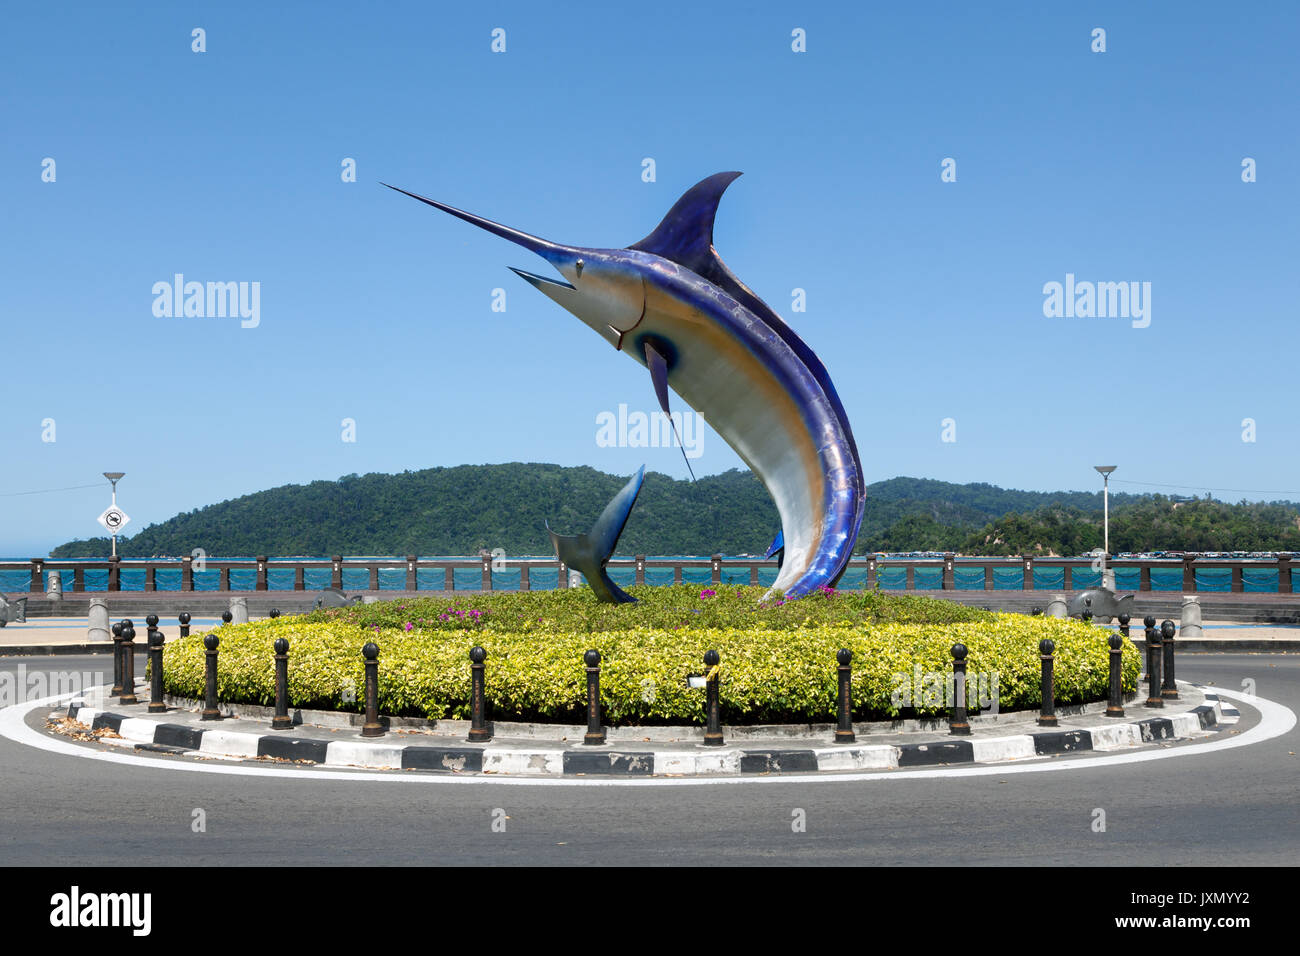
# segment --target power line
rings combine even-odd
[[[20,496],[59,492],[73,490],[101,487],[103,482],[77,486],[70,486],[62,488],[37,490],[20,492],[0,493],[0,497]]]
[[[1300,491],[1288,490],[1278,491],[1255,489],[1218,488],[1198,485],[1194,486],[1156,483],[1116,479],[1111,478],[1118,483],[1154,487],[1173,488],[1187,490],[1200,490],[1218,492],[1287,495],[1300,495]]]

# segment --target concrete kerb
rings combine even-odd
[[[64,656],[73,655],[78,656],[109,655],[114,651],[112,642],[105,644],[97,643],[61,644],[0,645],[0,656]]]
[[[1237,721],[1238,712],[1211,693],[1179,680],[1189,706],[1180,712],[1138,717],[1156,712],[1136,709],[1128,719],[1078,728],[1004,735],[982,734],[963,739],[917,732],[918,740],[833,745],[826,735],[767,742],[770,746],[729,746],[719,750],[684,741],[655,748],[589,747],[563,741],[496,740],[483,746],[449,740],[433,744],[422,742],[373,742],[180,724],[176,720],[143,718],[87,704],[85,697],[72,700],[66,716],[90,730],[109,728],[119,736],[100,738],[102,743],[129,748],[211,758],[244,759],[268,758],[340,768],[551,777],[740,775],[855,771],[1031,760],[1084,751],[1116,751],[1205,736]],[[327,735],[339,729],[301,728]]]

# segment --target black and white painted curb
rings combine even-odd
[[[949,738],[919,743],[846,745],[798,748],[725,748],[717,750],[535,749],[499,746],[397,744],[352,740],[329,740],[209,729],[121,715],[89,707],[77,699],[70,704],[66,715],[89,730],[108,728],[121,738],[103,738],[100,742],[145,751],[214,758],[275,758],[333,767],[419,771],[453,774],[679,776],[718,774],[758,774],[880,770],[972,763],[988,763],[1090,751],[1113,751],[1204,735],[1239,720],[1239,712],[1208,692],[1205,703],[1185,713],[1085,729],[1052,731],[1000,737]]]
[[[1229,701],[1218,698],[1215,694],[1207,693],[1206,696],[1207,700],[1213,700],[1217,701],[1219,710],[1218,721],[1219,725],[1229,725],[1237,723],[1240,719],[1240,711]]]

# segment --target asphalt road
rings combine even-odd
[[[555,864],[1156,865],[1177,864],[1294,865],[1300,854],[1300,728],[1252,746],[1180,758],[1070,771],[847,782],[830,781],[670,787],[503,786],[483,782],[411,786],[355,781],[319,782],[134,767],[55,754],[0,739],[0,861],[13,865]],[[1254,693],[1300,712],[1300,657],[1293,655],[1189,655],[1178,662],[1178,677],[1240,691],[1246,678],[1255,682]],[[0,671],[105,671],[105,657],[0,658]],[[1256,713],[1241,704],[1241,732],[1256,723]],[[207,832],[194,832],[195,810],[203,811]],[[1106,832],[1094,832],[1097,809],[1105,811]],[[795,811],[804,811],[806,832],[794,832]]]

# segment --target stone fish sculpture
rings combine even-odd
[[[1081,617],[1086,612],[1091,612],[1095,621],[1102,624],[1110,623],[1111,619],[1122,614],[1132,615],[1133,594],[1129,594],[1119,598],[1113,591],[1103,587],[1098,587],[1079,592],[1071,597],[1067,612],[1069,617]]]
[[[354,595],[350,597],[340,589],[329,587],[323,588],[313,604],[312,610],[324,608],[339,608],[363,603],[362,595]]]
[[[26,613],[27,597],[22,597],[11,600],[0,594],[0,628],[11,622],[16,623],[26,623]]]

